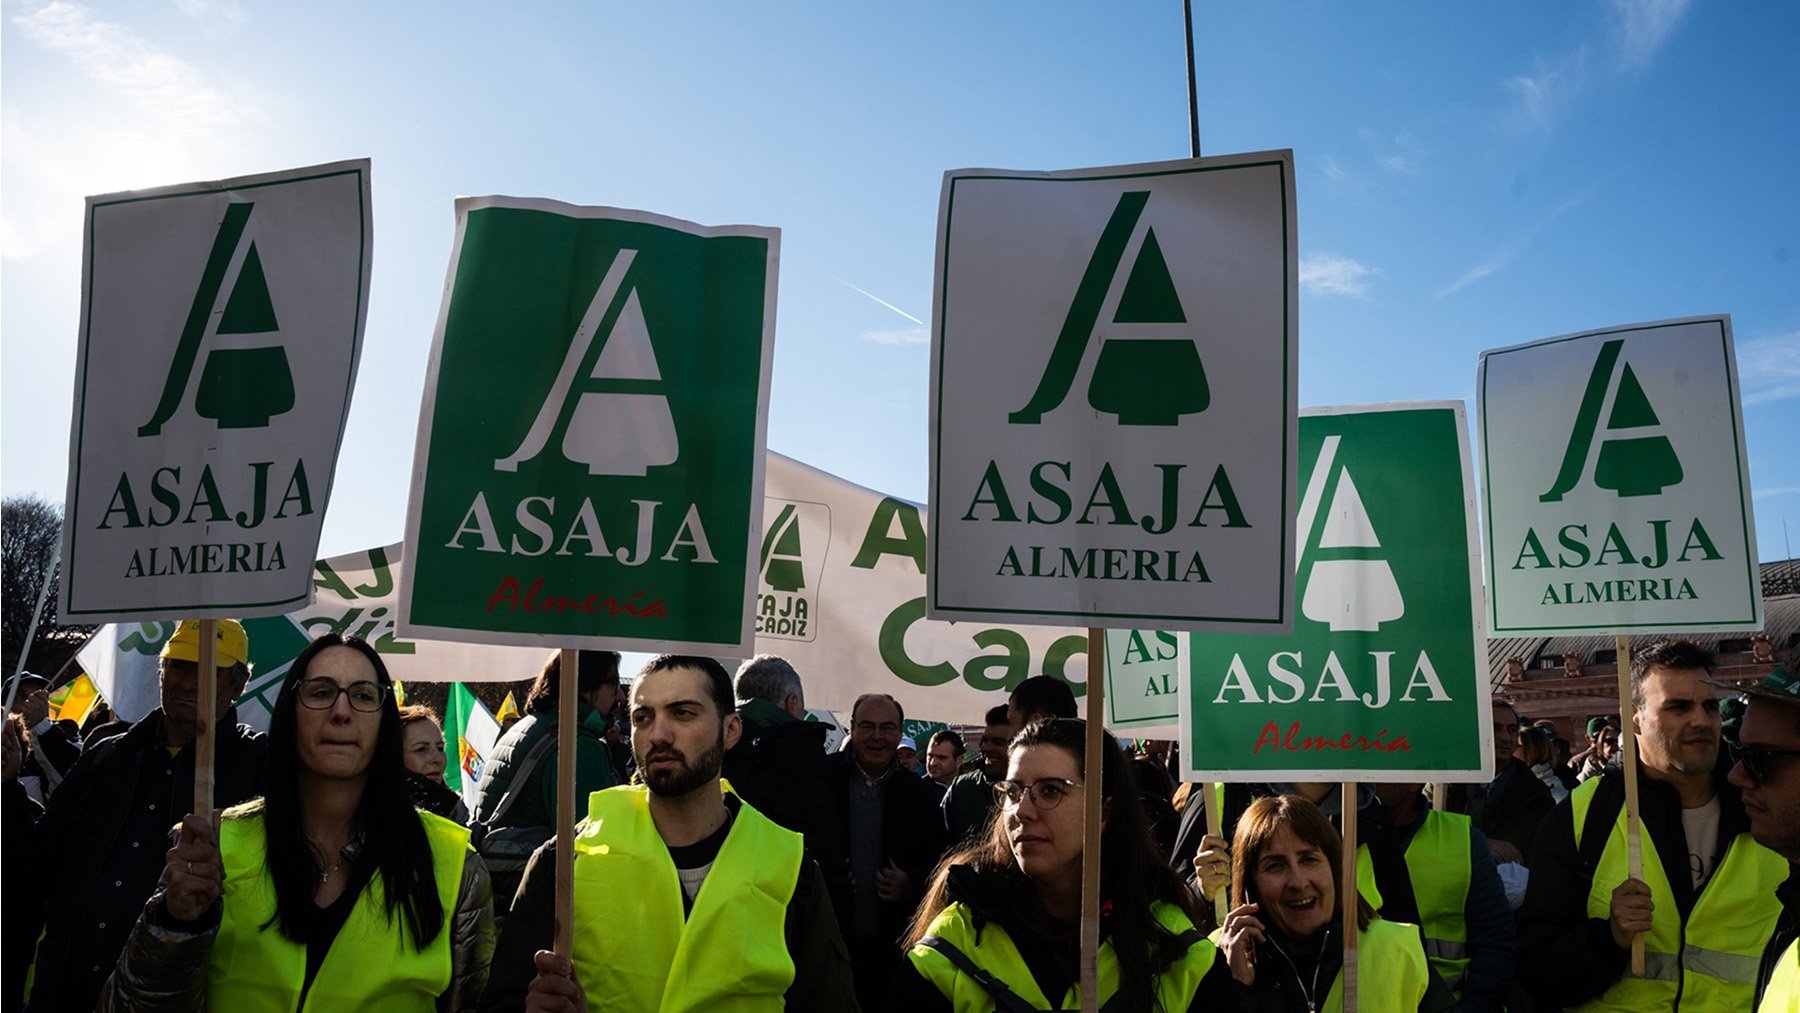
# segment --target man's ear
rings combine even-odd
[[[742,724],[741,719],[735,712],[725,716],[723,723],[724,746],[728,750],[734,747],[742,736]]]
[[[793,717],[804,720],[806,716],[804,701],[799,693],[788,693],[784,698],[782,707]]]

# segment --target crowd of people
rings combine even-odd
[[[429,708],[401,706],[381,655],[358,638],[324,634],[290,664],[265,735],[238,724],[231,706],[250,675],[244,627],[216,622],[217,695],[199,700],[199,624],[184,621],[161,651],[161,707],[78,735],[48,718],[44,680],[22,680],[4,730],[4,1010],[448,1010],[1061,1010],[1079,1008],[1084,811],[1093,799],[1101,820],[1098,1008],[1114,1011],[1313,1011],[1342,1007],[1346,952],[1354,952],[1360,1005],[1371,1010],[1800,1010],[1800,672],[1787,663],[1746,691],[1714,682],[1712,657],[1690,641],[1662,641],[1631,656],[1631,712],[1590,721],[1581,751],[1496,699],[1494,776],[1476,785],[1340,784],[1182,784],[1170,744],[1105,741],[1099,770],[1089,769],[1073,691],[1054,677],[1027,678],[984,713],[973,744],[950,729],[914,741],[899,700],[873,692],[854,701],[844,749],[827,752],[827,726],[807,718],[804,679],[784,658],[759,655],[731,673],[710,657],[661,655],[636,674],[623,709],[619,655],[580,651],[574,714],[560,714],[561,654],[551,655],[468,802],[444,785],[444,728]],[[557,728],[574,722],[580,821],[571,840],[555,837]],[[1621,735],[1635,736],[1642,872],[1634,873],[1627,843]],[[202,723],[213,725],[215,811],[194,811],[195,740]],[[1340,885],[1341,829],[1355,812],[1356,882]],[[557,895],[558,847],[573,864],[573,897]],[[1207,833],[1207,807],[1217,807],[1224,832]],[[557,953],[559,910],[571,945]]]

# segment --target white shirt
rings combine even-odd
[[[1696,891],[1702,888],[1714,871],[1716,860],[1721,808],[1717,795],[1703,806],[1681,811],[1687,845],[1689,862],[1693,885]]]

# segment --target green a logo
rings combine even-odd
[[[796,592],[805,587],[799,517],[796,505],[789,503],[784,505],[763,539],[760,552],[761,572],[764,581],[774,590],[784,592]]]
[[[229,276],[230,291],[211,331],[213,336],[267,334],[279,331],[266,278],[255,242],[245,237],[253,202],[230,203],[219,227],[152,418],[137,430],[140,437],[157,436],[181,403]],[[220,428],[261,428],[296,405],[293,380],[283,346],[278,344],[255,347],[214,347],[207,356],[195,394],[195,413],[214,420]]]
[[[1606,427],[1608,432],[1637,430],[1641,432],[1601,439],[1593,476],[1595,485],[1624,497],[1655,495],[1683,480],[1683,468],[1667,436],[1645,431],[1662,425],[1630,365],[1621,361],[1623,338],[1605,341],[1589,377],[1571,436],[1552,489],[1540,496],[1540,502],[1559,502],[1578,483],[1592,453],[1600,416],[1610,394],[1612,404]]]
[[[1151,193],[1142,191],[1121,194],[1082,276],[1044,372],[1027,406],[1007,416],[1012,424],[1035,424],[1065,401],[1090,342],[1100,336],[1101,346],[1088,389],[1088,404],[1101,412],[1117,415],[1122,425],[1174,426],[1182,416],[1203,411],[1210,403],[1210,391],[1194,341],[1189,337],[1136,336],[1146,328],[1132,328],[1132,335],[1101,336],[1096,327],[1126,255],[1135,244],[1135,257],[1113,313],[1113,325],[1186,325],[1187,319],[1153,228],[1137,226]]]
[[[1300,609],[1309,620],[1327,624],[1332,631],[1377,631],[1382,623],[1403,617],[1406,605],[1387,561],[1378,552],[1382,546],[1347,466],[1336,467],[1334,484],[1333,466],[1342,437],[1334,434],[1324,438],[1302,499],[1297,529],[1301,559],[1312,563]],[[1328,484],[1333,484],[1329,506],[1311,551],[1306,552]]]
[[[561,451],[569,461],[586,465],[590,475],[644,476],[650,467],[674,464],[679,454],[679,443],[668,401],[662,391],[662,378],[636,288],[623,285],[638,250],[619,250],[588,306],[548,394],[520,446],[511,455],[494,461],[496,471],[513,472],[540,454],[556,432],[562,432]],[[605,338],[595,341],[605,327]]]

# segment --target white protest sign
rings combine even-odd
[[[1581,333],[1482,353],[1478,377],[1482,486],[1488,542],[1488,623],[1490,636],[1554,636],[1574,633],[1756,630],[1764,624],[1752,504],[1729,316],[1714,316],[1660,321]]]
[[[1297,265],[1292,152],[1276,152],[1050,173],[960,169],[946,174],[940,208],[933,329],[930,614],[938,619],[1274,632],[1290,629],[1295,479]]]
[[[90,197],[87,202],[81,331],[76,373],[63,553],[62,616],[78,621],[265,616],[304,606],[357,365],[368,297],[371,232],[369,161],[359,160],[228,180]]]

